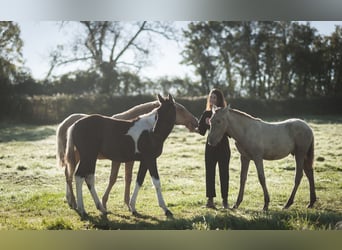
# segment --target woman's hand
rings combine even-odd
[[[206,124],[210,126],[210,118],[208,116],[205,120]]]

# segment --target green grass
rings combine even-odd
[[[64,170],[56,167],[55,152],[55,126],[38,126],[1,122],[0,127],[0,229],[74,230],[119,229],[188,229],[193,230],[240,229],[333,230],[336,223],[342,220],[342,168],[341,164],[342,154],[342,117],[309,117],[307,119],[315,132],[315,172],[316,190],[318,199],[314,209],[306,209],[309,198],[308,180],[304,177],[296,195],[295,202],[289,210],[281,210],[292,190],[294,178],[294,158],[290,156],[278,161],[265,161],[265,174],[271,200],[268,212],[262,212],[263,202],[263,195],[253,163],[250,165],[244,199],[238,210],[213,210],[204,208],[206,200],[205,193],[204,164],[204,145],[206,137],[187,132],[185,128],[176,126],[166,141],[163,153],[158,160],[159,169],[164,199],[174,215],[174,219],[167,219],[158,205],[155,192],[148,175],[138,196],[137,209],[141,216],[135,217],[128,211],[123,201],[124,183],[124,168],[120,169],[119,177],[110,195],[107,205],[110,212],[107,217],[103,217],[95,207],[89,192],[84,184],[84,192],[85,208],[90,216],[82,221],[76,212],[70,209],[65,201],[65,185]],[[235,148],[234,142],[230,140],[232,155],[230,163],[229,206],[233,205],[237,197],[240,171],[239,155]],[[97,163],[96,180],[97,192],[101,198],[107,185],[110,171],[110,161],[102,160]],[[215,201],[219,207],[221,203],[217,170],[216,186],[217,196]],[[137,162],[134,169],[133,179],[135,179],[138,166]]]

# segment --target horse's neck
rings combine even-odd
[[[175,122],[175,115],[173,120],[172,117],[166,117],[166,119],[159,117],[158,120],[157,120],[153,130],[154,135],[159,138],[163,141],[166,139],[171,132],[174,126]]]
[[[162,140],[161,141],[161,142],[165,141],[168,136],[171,132],[173,128],[174,124],[174,123],[165,121],[163,125],[164,125],[163,128],[159,127],[154,127],[158,129],[154,129],[154,135]]]
[[[230,113],[228,117],[228,122],[229,124],[227,129],[227,133],[233,138],[238,141],[245,137],[245,133],[250,124],[250,118],[244,115],[234,111],[230,111]]]
[[[151,131],[155,125],[157,112],[157,109],[155,109],[150,112],[146,114],[140,115],[138,120],[136,120],[147,125],[148,129],[149,127]]]
[[[150,112],[154,109],[159,106],[159,102],[157,101],[152,101],[154,102],[150,102],[138,105],[124,112],[114,115],[113,116],[114,118],[128,120],[136,118],[142,115]]]

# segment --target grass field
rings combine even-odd
[[[159,170],[164,198],[169,208],[174,214],[174,219],[167,219],[158,205],[156,194],[148,175],[138,196],[137,209],[141,216],[135,217],[128,211],[123,201],[124,181],[124,168],[121,167],[118,180],[112,191],[107,204],[110,214],[104,218],[95,207],[89,192],[84,184],[85,208],[89,214],[87,219],[81,220],[78,214],[69,208],[65,200],[65,185],[64,170],[56,167],[55,152],[55,125],[38,126],[0,122],[0,229],[72,229],[191,229],[195,230],[236,229],[244,229],[327,230],[334,229],[337,222],[342,221],[342,117],[305,117],[315,132],[315,162],[314,162],[316,189],[318,199],[314,209],[306,209],[309,199],[308,181],[304,175],[296,196],[295,202],[289,210],[281,210],[292,190],[294,178],[294,160],[292,155],[279,161],[265,161],[265,174],[271,200],[268,212],[262,212],[263,202],[262,190],[257,178],[255,167],[251,164],[246,185],[244,200],[237,210],[215,210],[204,208],[206,200],[204,174],[204,145],[206,137],[187,132],[185,128],[176,126],[166,141],[163,153],[158,160]],[[230,140],[232,155],[230,163],[229,206],[234,204],[238,192],[240,167],[239,156],[235,148],[234,142]],[[102,160],[97,163],[96,186],[99,196],[103,194],[108,181],[110,170],[110,161]],[[219,208],[221,202],[217,172],[216,201]],[[135,178],[139,163],[135,163],[133,179]]]

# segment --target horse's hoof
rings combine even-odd
[[[173,218],[173,214],[170,210],[166,210],[165,213],[165,215],[169,218]]]
[[[104,210],[107,210],[107,206],[106,203],[102,203],[102,206]]]
[[[283,208],[283,210],[285,210],[290,209],[288,208],[292,205],[290,204],[286,204]]]
[[[313,208],[315,206],[313,205],[315,204],[311,203],[307,205],[307,208]]]
[[[238,205],[235,204],[232,208],[233,209],[238,209]]]
[[[77,210],[78,213],[81,218],[81,220],[84,220],[88,218],[88,216],[87,212],[83,211],[79,211]]]
[[[132,215],[136,217],[139,217],[141,215],[136,211],[132,211]]]
[[[78,209],[77,208],[77,205],[75,200],[73,200],[67,199],[67,202],[70,208],[74,210]]]
[[[96,206],[99,211],[104,215],[107,214],[107,209],[103,206],[101,205],[103,204],[97,204],[97,206]]]

